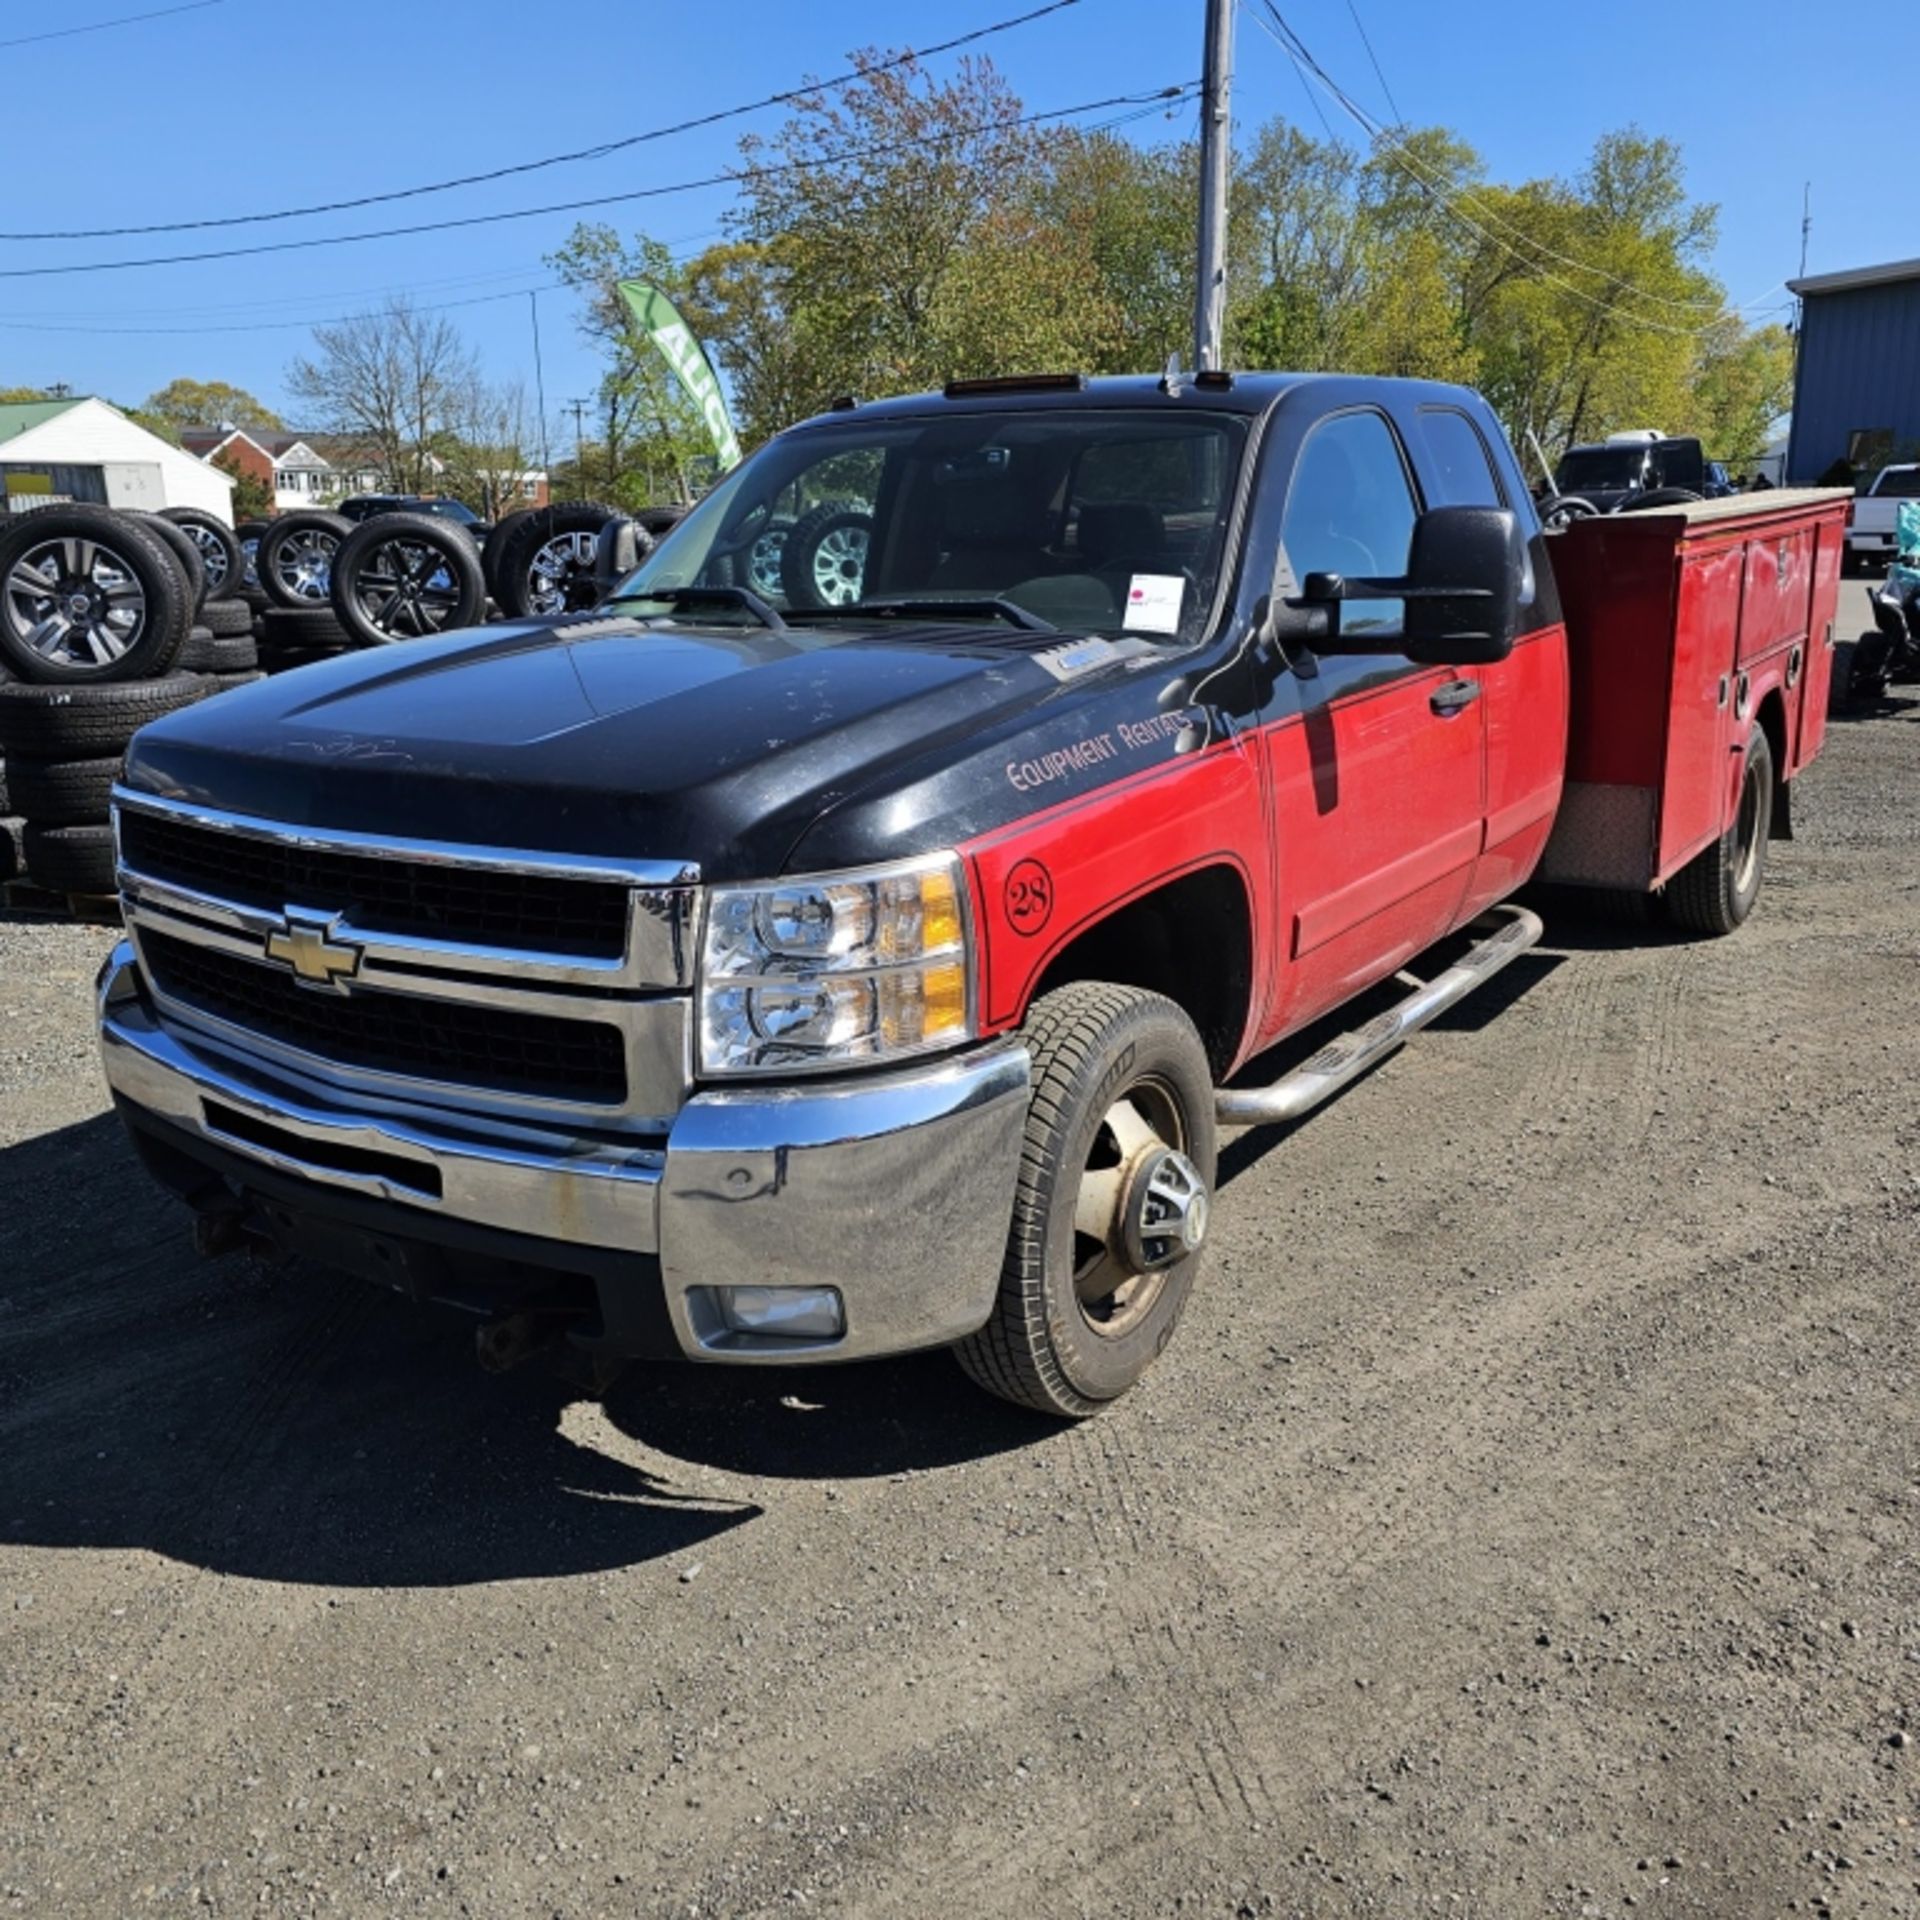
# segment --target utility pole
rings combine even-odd
[[[1200,195],[1194,337],[1195,366],[1203,371],[1222,365],[1226,286],[1226,239],[1229,177],[1231,165],[1231,120],[1230,109],[1236,0],[1206,0],[1206,37],[1202,89]]]
[[[584,434],[583,419],[587,401],[576,398],[563,404],[573,413],[576,426],[576,479],[583,492],[587,489],[584,463]]]

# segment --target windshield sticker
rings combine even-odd
[[[1182,577],[1153,574],[1133,574],[1123,623],[1129,630],[1175,635],[1179,629],[1185,581]]]

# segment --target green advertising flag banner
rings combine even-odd
[[[651,283],[636,280],[619,282],[618,287],[638,323],[702,411],[723,473],[739,462],[742,453],[719,382],[703,348],[669,298]]]

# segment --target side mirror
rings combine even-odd
[[[644,552],[641,542],[644,537],[633,518],[617,514],[603,526],[596,540],[593,572],[598,600],[605,600],[619,583],[639,565]]]
[[[1363,578],[1327,573],[1308,574],[1297,605],[1334,610],[1333,633],[1315,646],[1323,654],[1395,651],[1423,665],[1497,664],[1509,655],[1517,634],[1526,559],[1515,515],[1500,508],[1452,506],[1429,509],[1415,522],[1406,574],[1399,578]],[[1402,636],[1396,641],[1365,633],[1342,636],[1336,612],[1341,600],[1400,598],[1405,604]]]

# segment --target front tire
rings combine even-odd
[[[1205,1048],[1185,1012],[1159,994],[1107,983],[1074,983],[1036,1001],[1024,1029],[1034,1075],[1012,1223],[993,1318],[955,1349],[960,1365],[979,1386],[1017,1404],[1070,1419],[1093,1415],[1135,1383],[1169,1343],[1194,1282],[1206,1229],[1215,1165],[1214,1090]]]

